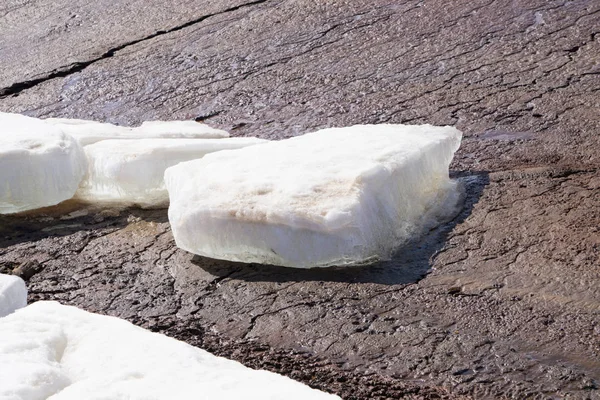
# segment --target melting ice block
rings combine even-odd
[[[169,200],[168,195],[164,182],[164,173],[167,168],[181,162],[200,158],[209,153],[222,150],[235,149],[268,142],[266,140],[254,138],[225,138],[221,139],[150,139],[128,140],[105,140],[84,147],[88,163],[87,173],[76,195],[78,199],[94,202],[115,202],[129,204],[135,203],[144,206],[158,206],[166,204]]]
[[[150,332],[117,318],[98,315],[53,302],[37,302],[7,317],[0,319],[0,398],[15,400],[51,399],[56,400],[105,399],[122,400],[251,399],[339,399],[338,397],[320,392],[290,379],[267,371],[249,369],[236,362],[219,357],[166,336]]]
[[[24,281],[19,277],[11,275],[0,274],[0,318],[4,317],[23,307],[25,307],[27,302],[27,289]]]
[[[210,154],[200,160],[182,163],[165,171],[165,178],[170,197],[169,219],[178,246],[193,253],[214,258],[304,268],[363,263],[388,258],[397,247],[424,228],[433,224],[438,216],[456,205],[456,192],[448,174],[449,165],[460,144],[461,132],[451,127],[392,125],[363,125],[346,128],[327,129],[295,138],[237,150]]]
[[[111,124],[85,120],[58,118],[50,118],[43,121],[74,137],[83,146],[95,143],[102,140],[119,139],[166,138],[203,138],[207,139],[224,138],[229,137],[228,132],[213,128],[205,124],[192,121],[152,121],[144,122],[141,126],[132,128],[119,126]]]
[[[15,114],[0,113],[0,214],[14,213],[57,204],[72,197],[77,189],[85,171],[85,158],[81,147],[73,138],[57,129],[37,119]]]

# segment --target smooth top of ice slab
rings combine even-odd
[[[266,143],[268,140],[251,137],[240,137],[238,138],[225,138],[217,140],[200,138],[196,139],[176,138],[178,139],[164,138],[134,139],[112,140],[104,140],[85,147],[86,152],[102,157],[108,160],[114,159],[123,162],[127,161],[122,156],[132,156],[130,161],[134,161],[139,157],[156,157],[158,160],[163,154],[167,162],[172,154],[177,155],[197,155],[198,159],[206,154],[221,150],[232,149],[237,149],[243,147]]]
[[[49,118],[42,121],[50,125],[55,127],[72,136],[81,144],[85,146],[102,140],[117,139],[169,138],[195,138],[216,139],[229,137],[228,132],[213,128],[205,124],[192,121],[152,121],[144,122],[140,127],[124,127],[111,124],[76,119],[54,118]]]
[[[34,400],[51,398],[55,400],[108,399],[114,400],[193,399],[280,399],[284,400],[303,399],[337,399],[338,397],[320,392],[285,377],[270,372],[251,370],[236,362],[221,358],[168,337],[147,331],[117,318],[93,314],[71,307],[52,302],[38,302],[0,320],[0,398],[15,400]]]
[[[16,310],[25,306],[27,301],[27,289],[24,281],[19,277],[12,275],[0,274],[0,318],[10,314]]]
[[[408,168],[407,173],[420,173],[411,170],[413,160],[429,152],[433,148],[440,149],[440,143],[448,143],[452,151],[434,152],[427,157],[438,157],[447,179],[447,166],[460,143],[462,133],[453,127],[397,125],[359,125],[347,128],[331,128],[290,139],[247,148],[210,154],[201,159],[180,164],[165,171],[169,191],[177,192],[177,209],[201,207],[196,213],[217,218],[252,221],[325,231],[340,229],[353,223],[352,209],[358,205],[363,184],[370,181],[376,185],[397,168]],[[432,186],[431,191],[440,189]]]
[[[213,139],[229,137],[229,133],[223,130],[213,128],[205,124],[194,121],[148,121],[137,127],[125,127],[112,124],[80,119],[56,118],[39,119],[26,116],[20,114],[0,112],[0,141],[5,134],[12,136],[18,133],[19,135],[26,132],[43,135],[60,132],[71,136],[84,146],[103,140],[114,139],[170,138],[196,138]]]
[[[116,125],[108,123],[104,123],[91,120],[76,119],[66,118],[48,118],[40,120],[43,122],[55,126],[74,126],[72,127],[81,126],[87,126],[108,129],[122,130],[125,129],[130,129],[132,128],[123,127]]]
[[[170,137],[207,138],[222,138],[227,137],[230,135],[225,131],[213,128],[205,124],[194,121],[144,121],[141,126],[134,129],[142,134],[159,136],[164,137]]]

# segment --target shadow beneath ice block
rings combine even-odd
[[[255,282],[290,282],[313,281],[358,283],[372,283],[392,285],[415,283],[424,277],[431,269],[432,258],[445,246],[448,236],[455,226],[467,219],[480,198],[484,189],[489,183],[489,178],[486,172],[468,173],[450,175],[458,181],[463,192],[462,201],[462,206],[451,220],[430,230],[425,234],[408,242],[395,253],[391,260],[381,261],[370,265],[303,269],[267,265],[239,263],[196,256],[192,258],[193,263],[211,274],[220,277]]]
[[[112,204],[101,204],[97,205],[78,202],[74,200],[69,200],[57,205],[16,214],[0,215],[0,250],[21,244],[34,243],[43,240],[63,237],[67,238],[76,235],[101,235],[111,230],[121,229],[132,223],[139,221],[158,223],[166,223],[168,219],[166,209],[144,209],[136,207]],[[81,240],[73,237],[74,241]]]

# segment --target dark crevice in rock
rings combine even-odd
[[[90,60],[73,63],[69,65],[60,67],[39,78],[24,81],[15,83],[7,87],[0,89],[0,99],[17,95],[24,91],[55,78],[62,78],[82,71],[91,65],[99,61],[112,57],[118,52],[126,48],[154,38],[176,32],[196,24],[204,21],[209,18],[223,14],[236,11],[240,9],[260,4],[267,2],[267,0],[257,0],[232,7],[219,12],[202,16],[193,20],[167,30],[160,30],[148,36],[128,42],[110,49],[98,57]]]
[[[218,111],[214,111],[201,115],[197,116],[195,119],[196,122],[202,122],[209,119],[214,117],[217,116],[223,112],[224,111],[220,110]]]

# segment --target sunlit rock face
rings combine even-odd
[[[361,125],[347,128],[327,129],[294,138],[239,150],[210,154],[200,160],[186,162],[166,170],[165,178],[170,197],[169,219],[178,246],[193,253],[214,258],[304,268],[359,264],[389,258],[393,251],[408,239],[436,223],[437,218],[456,205],[455,186],[448,176],[449,165],[460,144],[462,133],[451,127],[392,125]]]

